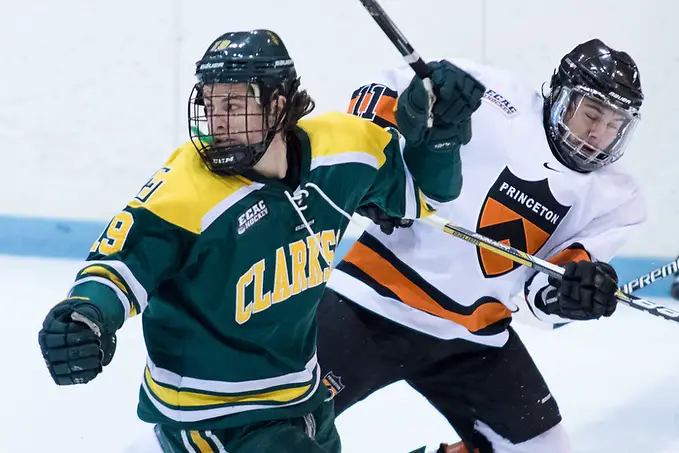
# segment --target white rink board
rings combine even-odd
[[[246,2],[215,0],[122,0],[115,2],[29,0],[21,2],[4,2],[0,22],[0,55],[4,70],[0,72],[0,139],[3,146],[0,191],[0,213],[41,217],[106,220],[116,213],[163,163],[175,147],[187,140],[186,103],[192,85],[194,65],[214,38],[227,31],[270,27],[281,35],[296,63],[303,84],[317,101],[317,112],[346,109],[351,93],[376,71],[403,63],[399,54],[357,0],[294,0],[250,0]],[[671,0],[657,0],[644,4],[631,0],[514,1],[498,0],[380,0],[382,5],[425,60],[443,57],[469,58],[512,71],[535,87],[548,80],[561,57],[578,43],[597,36],[616,48],[626,49],[638,62],[646,96],[638,132],[624,159],[640,180],[649,197],[649,224],[622,250],[626,255],[663,256],[677,253],[672,226],[679,213],[675,183],[679,160],[676,143],[679,67],[679,30],[672,12],[677,5]]]

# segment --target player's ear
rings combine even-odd
[[[278,118],[284,110],[287,100],[284,96],[280,95],[278,92],[274,92],[271,100],[269,106],[269,119],[273,125]]]
[[[287,100],[284,96],[277,94],[279,93],[274,93],[274,97],[272,100],[271,108],[272,106],[271,111],[276,112],[282,112],[287,102]]]

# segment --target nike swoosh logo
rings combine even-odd
[[[544,162],[543,165],[546,169],[557,172],[561,172],[561,171],[556,169],[549,166],[549,162]]]

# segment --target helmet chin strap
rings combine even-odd
[[[239,175],[253,168],[261,159],[268,150],[275,136],[276,130],[270,130],[265,137],[263,141],[257,143],[244,145],[236,145],[225,147],[216,147],[212,144],[212,149],[207,148],[207,157],[211,164],[210,166],[212,171],[223,176]],[[233,161],[231,165],[227,162],[223,161],[231,157]],[[237,160],[235,157],[239,155],[244,156]]]
[[[229,147],[222,147],[220,152],[210,158],[213,169],[216,173],[227,176],[241,174],[251,169],[262,159],[264,155],[269,149],[276,135],[280,130],[280,125],[286,113],[282,108],[279,113],[276,103],[276,119],[271,127],[268,127],[269,115],[264,108],[262,113],[267,115],[266,121],[268,130],[263,140],[257,143],[245,145],[237,145]],[[238,147],[240,151],[248,156],[247,160],[242,159],[229,168],[222,163],[216,161],[223,159],[230,155],[234,155],[239,152]],[[260,106],[262,106],[260,95],[261,95],[261,88],[256,84],[250,84],[256,102]]]

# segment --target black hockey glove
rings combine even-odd
[[[556,302],[546,304],[539,308],[548,314],[556,314],[562,317],[575,320],[585,320],[598,319],[603,316],[608,317],[614,313],[617,303],[616,297],[618,277],[613,267],[604,262],[597,262],[581,261],[579,262],[570,262],[566,265],[564,274],[562,279],[550,277],[548,280],[556,297]],[[540,300],[550,300],[554,294],[544,294]],[[546,287],[545,291],[550,291],[550,287]]]
[[[445,128],[453,126],[459,129],[463,124],[468,122],[472,114],[480,105],[485,87],[473,77],[446,60],[428,63],[434,93],[436,97],[432,110],[435,127]],[[417,75],[399,97],[397,109],[395,113],[396,121],[400,132],[410,144],[416,145],[425,140],[428,130],[427,124],[429,99],[427,91],[421,79]],[[468,133],[469,138],[460,140],[462,144],[466,144],[472,136]],[[468,123],[463,130],[467,130],[471,128]]]
[[[406,228],[411,227],[413,223],[413,219],[404,219],[396,217],[392,217],[376,205],[372,203],[360,207],[355,211],[359,214],[367,217],[380,227],[380,229],[383,233],[388,235],[392,234],[395,228]]]
[[[43,326],[39,334],[39,342],[42,353],[50,373],[56,384],[61,385],[83,384],[93,379],[102,371],[102,367],[109,364],[115,351],[116,345],[115,330],[106,325],[101,312],[96,306],[79,298],[70,298],[61,302],[51,309],[43,322]]]

